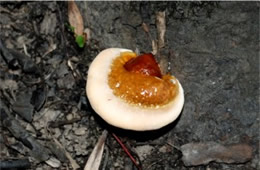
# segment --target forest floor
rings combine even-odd
[[[0,167],[24,167],[24,169],[72,169],[79,166],[82,170],[104,129],[109,131],[105,144],[100,169],[123,169],[130,170],[136,168],[127,155],[111,134],[116,134],[130,151],[143,169],[156,170],[162,169],[197,170],[229,169],[230,170],[245,169],[249,170],[260,169],[259,150],[259,20],[259,2],[77,2],[83,18],[85,28],[89,31],[87,42],[84,48],[79,48],[75,42],[73,34],[68,30],[68,13],[67,2],[0,2],[0,100],[1,117],[0,130],[0,148],[1,158]],[[91,109],[85,90],[88,67],[98,53],[104,49],[111,47],[127,48],[141,53],[152,51],[151,39],[157,39],[156,12],[165,11],[166,27],[165,44],[158,59],[162,68],[176,76],[182,84],[185,92],[185,103],[181,116],[173,123],[159,130],[146,132],[137,132],[118,129],[107,124]],[[197,142],[206,147],[245,145],[248,150],[244,150],[239,147],[228,151],[232,154],[239,153],[237,158],[230,157],[224,161],[220,155],[211,162],[202,163],[198,165],[194,162],[186,163],[183,158],[183,145]],[[149,28],[149,34],[143,30],[142,23],[146,24]]]

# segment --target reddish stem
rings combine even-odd
[[[140,168],[136,161],[134,157],[133,157],[129,151],[119,138],[113,133],[112,134],[113,136],[116,140],[121,146],[125,152],[130,158],[135,165],[139,170],[141,170],[141,166]]]

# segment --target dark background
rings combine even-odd
[[[30,99],[38,91],[35,101],[41,103],[38,110],[34,106],[31,124],[35,126],[36,131],[31,133],[41,132],[36,138],[44,144],[50,137],[38,116],[48,113],[47,117],[44,121],[54,121],[69,120],[73,117],[80,118],[74,123],[63,125],[50,129],[51,133],[57,138],[77,162],[83,167],[103,129],[112,129],[98,118],[88,103],[85,93],[85,86],[88,67],[90,63],[101,50],[111,47],[120,47],[142,52],[148,52],[152,51],[151,41],[142,28],[142,21],[149,25],[151,37],[156,40],[156,32],[155,13],[159,11],[166,11],[166,27],[165,46],[162,50],[161,60],[167,61],[170,72],[178,78],[182,84],[185,92],[185,104],[180,119],[163,129],[156,132],[138,133],[122,131],[114,128],[118,135],[129,148],[146,151],[146,155],[141,159],[144,169],[192,169],[196,170],[205,169],[259,169],[259,19],[259,3],[255,2],[94,2],[77,2],[83,17],[85,28],[90,29],[90,35],[86,46],[82,50],[75,44],[73,35],[67,30],[67,2],[1,2],[0,37],[7,48],[16,50],[25,54],[25,45],[28,54],[26,59],[34,62],[38,67],[28,71],[23,64],[8,63],[0,56],[1,86],[0,98],[11,111],[15,105],[6,96],[7,92],[13,94],[13,99],[22,98],[22,105],[26,105],[25,97]],[[245,164],[231,164],[211,163],[207,165],[194,167],[185,167],[181,160],[181,152],[166,143],[170,143],[178,147],[189,142],[205,142],[214,141],[222,144],[241,143],[246,143],[253,147],[253,159]],[[113,137],[109,135],[106,144],[102,165],[106,162],[106,169],[125,169],[133,167],[132,163],[116,142]],[[28,156],[7,147],[3,144],[1,148],[2,154],[10,155],[14,157]],[[10,141],[17,142],[8,130],[1,125],[1,134]],[[25,129],[28,125],[21,117],[15,116]],[[37,167],[47,168],[46,163],[32,164],[33,169]],[[84,134],[75,132],[79,129],[83,129]],[[44,82],[32,84],[42,78]],[[65,167],[66,163],[61,163],[60,168]],[[73,67],[68,66],[71,62]]]

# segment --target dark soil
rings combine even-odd
[[[259,159],[259,10],[259,2],[77,2],[83,17],[85,26],[90,32],[86,46],[82,49],[78,47],[74,40],[73,34],[68,30],[67,2],[20,2],[0,2],[0,37],[1,41],[0,64],[1,133],[0,137],[1,167],[7,162],[13,160],[19,160],[17,167],[26,167],[30,169],[72,169],[71,164],[62,151],[56,148],[57,144],[53,139],[57,139],[62,146],[83,169],[86,162],[103,130],[114,132],[133,153],[134,157],[141,162],[143,169],[192,169],[196,170],[207,169],[228,169],[232,170],[243,169],[251,170],[260,168]],[[166,11],[166,28],[165,45],[158,60],[167,62],[166,69],[178,78],[182,84],[185,92],[185,103],[183,111],[179,119],[171,124],[157,131],[143,132],[137,132],[127,131],[113,127],[107,124],[92,110],[85,93],[87,71],[90,63],[101,50],[111,47],[120,47],[142,52],[152,52],[152,46],[149,38],[141,26],[144,21],[148,26],[152,39],[156,39],[156,29],[155,14],[159,11]],[[233,143],[246,143],[254,149],[252,159],[245,163],[226,164],[212,162],[206,165],[188,167],[184,165],[179,147],[187,143],[212,141],[226,145]],[[110,133],[106,142],[100,169],[135,169],[133,163]],[[45,161],[52,158],[49,164]]]

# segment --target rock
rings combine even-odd
[[[159,148],[159,152],[164,153],[168,152],[167,151],[167,147],[165,146],[163,146]]]
[[[4,80],[0,79],[1,81],[0,88],[4,90],[9,89],[7,90],[14,91],[18,89],[18,87],[17,82],[13,80],[9,79]]]
[[[59,67],[59,65],[62,61],[63,60],[63,56],[58,54],[54,55],[46,62],[49,64],[51,64],[55,69],[58,65]]]
[[[61,130],[58,128],[54,128],[54,135],[53,135],[57,140],[61,135]]]
[[[28,123],[26,126],[26,130],[29,132],[31,132],[33,136],[38,133],[36,132],[34,127],[30,124]]]
[[[57,83],[59,87],[59,88],[72,89],[75,84],[75,80],[72,74],[70,73],[65,76],[65,77],[58,79]]]
[[[45,162],[53,168],[59,168],[61,166],[61,162],[57,159],[53,157],[50,158],[46,161]]]
[[[135,149],[135,150],[140,158],[141,161],[144,160],[147,155],[150,155],[153,149],[153,147],[149,145],[145,145],[141,146],[137,146]]]
[[[86,134],[87,128],[83,127],[79,128],[78,128],[74,130],[75,135],[81,136]]]
[[[56,29],[57,22],[57,18],[55,13],[51,13],[50,11],[47,11],[47,13],[44,17],[43,21],[41,22],[41,26],[40,30],[41,34],[49,35],[53,35],[55,33]]]
[[[63,77],[69,73],[69,69],[65,61],[61,63],[56,71],[56,73],[59,78]]]
[[[57,120],[55,119],[62,114],[60,110],[56,110],[48,109],[47,108],[43,110],[41,115],[37,115],[37,118],[33,118],[35,119],[34,123],[37,123],[37,128],[42,128],[46,127],[49,122]]]
[[[74,116],[72,115],[74,114],[68,114],[66,117],[66,118],[68,121],[72,120]]]

